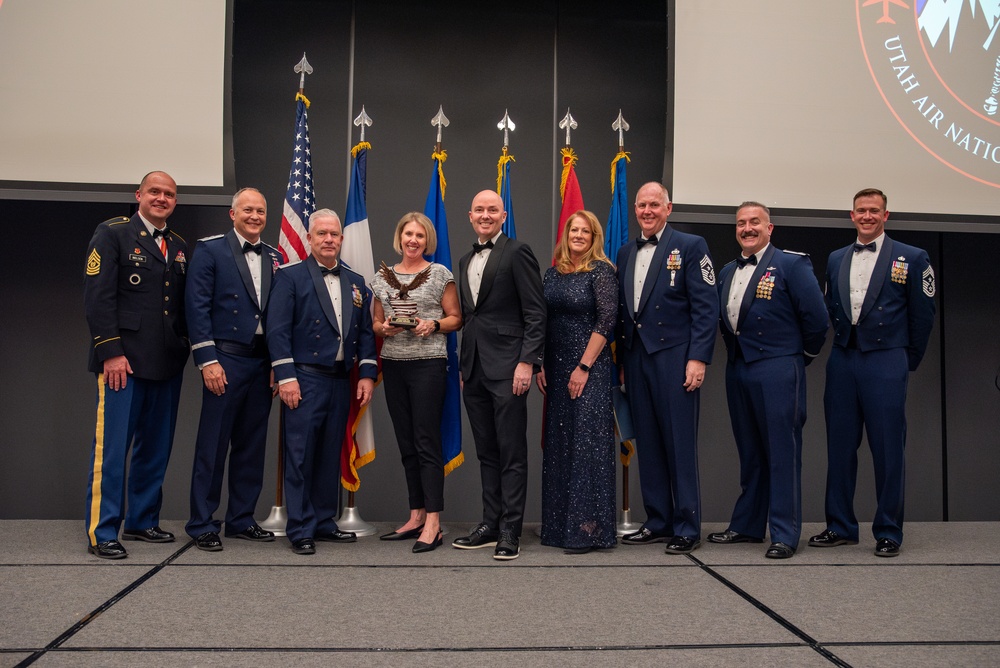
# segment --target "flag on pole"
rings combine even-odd
[[[308,218],[315,208],[307,111],[311,102],[299,92],[296,96],[296,115],[295,138],[293,145],[293,156],[283,209],[278,248],[286,262],[305,259],[310,254],[307,240]]]
[[[629,214],[626,172],[626,166],[630,159],[627,152],[620,150],[611,163],[611,177],[612,201],[605,233],[605,252],[608,258],[614,261],[620,248],[628,243],[628,218]]]
[[[447,385],[441,423],[442,448],[445,476],[465,462],[461,446],[462,435],[457,333],[451,332],[446,335],[447,361]],[[436,252],[427,258],[431,261],[441,264],[450,270],[452,266],[449,237],[444,202],[446,183],[442,167],[447,157],[445,150],[440,150],[433,153],[434,168],[428,194],[425,205],[424,213],[433,223],[437,239]]]
[[[340,259],[344,264],[364,277],[367,286],[374,278],[374,265],[366,203],[366,157],[371,145],[363,140],[350,150],[353,157],[352,174],[343,224],[343,243]],[[351,387],[351,402],[346,430],[341,453],[341,481],[344,488],[350,491],[357,491],[360,486],[358,470],[376,457],[371,414],[367,406],[362,407],[355,394],[358,381],[358,369],[356,364],[350,373]]]
[[[516,231],[512,201],[510,174],[511,163],[515,162],[514,156],[509,154],[505,146],[503,152],[498,162],[497,192],[502,198],[504,209],[507,215],[502,227],[502,232],[509,238],[516,239]]]
[[[626,174],[626,166],[630,159],[627,153],[621,148],[611,163],[611,177],[612,201],[605,233],[605,252],[608,258],[615,262],[620,248],[628,243],[628,204]],[[618,417],[618,411],[627,412],[627,402],[622,402],[621,407],[616,401],[616,425],[620,438],[620,459],[623,466],[629,466],[631,458],[635,453],[635,446],[631,436],[623,431],[619,423],[622,418]],[[620,394],[616,388],[615,395]]]
[[[575,212],[584,209],[583,197],[575,171],[575,165],[578,159],[575,153],[570,147],[566,146],[560,150],[563,167],[560,185],[560,192],[562,200],[562,205],[559,218],[556,240],[556,245],[560,241],[567,219]]]

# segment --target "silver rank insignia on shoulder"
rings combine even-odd
[[[699,262],[703,279],[707,285],[714,286],[716,284],[714,270],[711,260],[707,254]]]
[[[932,268],[929,264],[922,273],[922,288],[924,293],[927,297],[932,298],[935,296],[936,292],[935,276]]]
[[[197,241],[199,241],[203,242],[213,240],[218,238],[222,238],[225,234],[216,234],[218,235],[214,235],[202,238]]]

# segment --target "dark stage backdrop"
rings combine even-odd
[[[518,126],[510,139],[517,234],[534,248],[544,268],[551,253],[558,207],[559,149],[565,138],[556,125],[569,106],[580,127],[572,134],[584,202],[604,221],[610,204],[609,167],[618,145],[611,125],[620,108],[632,129],[626,136],[630,200],[641,183],[663,175],[667,117],[667,16],[664,2],[636,2],[621,6],[557,1],[510,2],[494,13],[467,3],[252,1],[235,2],[233,41],[233,126],[237,185],[260,187],[270,202],[266,240],[276,245],[290,158],[297,76],[291,70],[305,51],[316,72],[306,80],[317,202],[341,212],[346,201],[349,150],[359,137],[351,122],[363,104],[375,123],[365,134],[373,147],[368,160],[368,207],[375,260],[392,260],[391,233],[403,212],[422,209],[431,175],[435,134],[430,121],[441,105],[452,123],[444,132],[450,234],[455,262],[472,240],[466,211],[475,192],[494,186],[503,133],[495,129],[506,108]],[[0,201],[0,217],[12,251],[0,282],[0,309],[9,315],[0,331],[3,391],[0,413],[4,466],[0,468],[0,518],[82,518],[88,461],[94,425],[94,378],[86,372],[88,335],[81,305],[86,244],[99,221],[132,211],[121,204]],[[908,519],[998,520],[1000,503],[991,488],[1000,467],[1000,394],[992,384],[1000,359],[994,328],[1000,316],[989,259],[1000,253],[1000,240],[995,235],[901,231],[893,236],[928,249],[940,277],[939,320],[923,365],[911,379],[909,402]],[[702,397],[701,470],[705,521],[726,521],[738,492],[738,465],[724,396],[724,355],[720,340]],[[401,521],[407,514],[404,478],[381,391],[373,404],[377,459],[361,470],[360,514],[370,521]],[[164,489],[164,519],[187,519],[191,461],[201,399],[200,375],[188,365],[174,450]],[[828,345],[821,358],[808,369],[809,407],[803,467],[805,520],[822,521],[825,472],[822,389]],[[779,227],[773,236],[776,246],[810,252],[819,275],[831,250],[854,240],[847,215],[806,222],[817,227]],[[464,424],[465,464],[447,478],[445,521],[461,531],[480,515],[479,471],[470,429]],[[189,242],[231,227],[226,208],[182,204],[170,222]],[[535,391],[529,403],[529,521],[539,520],[541,403]],[[718,268],[738,252],[731,225],[688,222],[678,214],[677,227],[706,236]],[[875,504],[870,459],[863,451],[857,503],[860,518],[870,518]],[[275,407],[259,519],[274,501],[277,411]],[[631,472],[633,516],[644,519],[635,465]]]

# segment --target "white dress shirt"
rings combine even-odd
[[[633,314],[638,312],[642,289],[656,249],[654,245],[648,243],[637,250],[633,287],[634,291],[633,308]],[[666,226],[654,235],[659,242],[666,227]]]
[[[741,306],[751,279],[756,269],[756,265],[748,263],[741,267],[737,267],[733,274],[727,306],[727,314],[732,330],[736,333]],[[759,263],[770,244],[768,244],[754,255]],[[741,253],[741,257],[747,259],[749,258]]]
[[[852,325],[857,325],[871,279],[874,268],[879,256],[883,249],[885,235],[884,233],[874,240],[876,247],[875,252],[864,250],[856,252],[851,248],[852,258],[850,272],[850,287],[851,319]],[[860,239],[855,243],[861,243]]]
[[[492,249],[486,248],[476,253],[472,253],[467,270],[467,276],[474,305],[478,303],[478,298],[484,269],[490,256]],[[495,244],[502,232],[501,230],[489,240]]]

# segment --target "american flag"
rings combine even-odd
[[[310,101],[300,93],[296,95],[296,120],[293,156],[283,209],[278,247],[286,262],[305,259],[309,254],[309,247],[307,241],[308,218],[315,208],[307,111]]]

